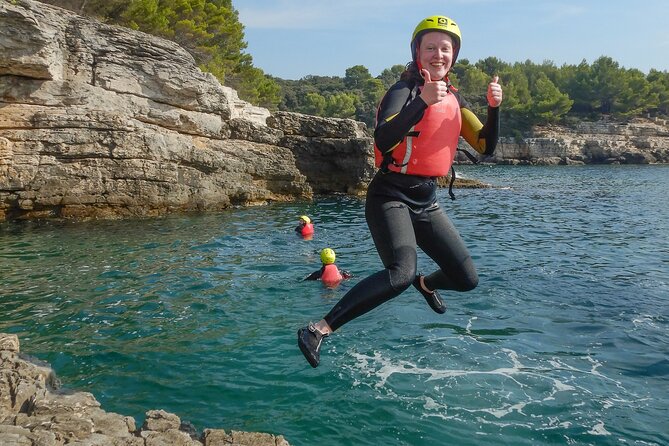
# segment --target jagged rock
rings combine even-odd
[[[140,435],[145,441],[145,446],[203,446],[200,442],[192,439],[187,433],[174,429],[168,429],[164,431],[142,431]]]
[[[93,433],[88,438],[67,443],[68,446],[146,446],[143,438],[135,437],[121,438],[111,437],[107,435]]]
[[[287,135],[309,137],[336,138],[345,139],[349,138],[364,139],[370,137],[364,124],[350,119],[335,119],[311,116],[297,113],[281,112],[276,112],[267,119],[267,123],[270,127],[281,130]]]
[[[548,126],[535,129],[534,136],[518,141],[512,138],[501,138],[494,155],[485,161],[504,164],[520,163],[539,164],[590,164],[595,163],[608,164],[612,163],[629,164],[669,163],[669,124],[666,120],[656,119],[636,119],[626,123],[615,123],[606,121],[594,122],[581,122],[574,129],[558,126]]]
[[[297,113],[277,112],[268,118],[267,123],[270,127],[280,130],[284,135],[279,144],[290,148],[295,156],[298,169],[305,175],[315,193],[341,192],[358,195],[364,192],[375,171],[372,147],[373,142],[364,124],[350,119],[333,119],[311,116]],[[352,182],[350,178],[357,178],[358,182]]]
[[[0,333],[0,351],[4,351],[12,353],[19,353],[19,343],[18,336],[14,335],[4,334]]]
[[[61,442],[57,442],[55,434],[51,432],[43,431],[31,432],[30,430],[23,427],[3,424],[0,424],[0,443],[4,446],[27,446],[42,445],[47,446],[65,444]]]
[[[253,446],[290,446],[283,436],[276,436],[265,433],[252,433],[235,431],[231,431],[230,434],[221,429],[205,429],[202,436],[202,441],[205,446],[232,446],[236,445]]]
[[[248,432],[232,431],[231,436],[234,444],[249,446],[288,446],[288,444],[283,437],[279,436],[278,437],[267,433],[254,433]]]
[[[180,418],[176,415],[167,412],[163,410],[151,410],[146,413],[146,419],[141,429],[161,432],[165,432],[171,429],[176,430],[180,429],[181,422]]]
[[[199,435],[191,423],[181,421],[177,415],[161,410],[148,410],[142,428],[137,431],[134,418],[104,411],[93,395],[87,392],[66,392],[58,390],[56,376],[47,364],[19,354],[19,341],[15,335],[0,333],[0,445],[53,446],[69,445],[84,446],[200,446],[204,443],[210,446],[224,445],[251,446],[290,446],[283,437],[265,433],[255,433],[232,431],[229,435],[220,429],[207,429]]]
[[[324,193],[358,191],[368,180],[372,154],[371,140],[364,133],[364,125],[352,121],[280,114],[269,127],[270,111],[241,101],[234,90],[221,85],[211,74],[201,72],[188,52],[173,42],[124,28],[106,25],[66,10],[29,0],[0,1],[0,118],[0,219],[31,218],[114,218],[132,216],[154,216],[172,212],[222,209],[234,205],[251,205],[269,202],[312,198],[314,189]],[[323,162],[322,139],[330,139],[328,153],[338,146],[349,147],[346,161]],[[301,141],[297,150],[285,140],[286,135],[299,137],[298,124],[309,140]]]

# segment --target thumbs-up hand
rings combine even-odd
[[[425,82],[420,95],[423,100],[428,106],[441,101],[445,98],[448,92],[448,88],[446,82],[442,81],[443,80],[432,81],[429,71],[422,68],[421,73]]]
[[[503,94],[501,86],[498,82],[499,78],[496,74],[488,85],[487,96],[487,100],[490,107],[498,107],[501,105],[503,98]]]

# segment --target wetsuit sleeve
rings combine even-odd
[[[308,276],[303,279],[304,281],[311,280],[316,280],[320,279],[324,270],[324,267],[323,267],[319,270],[315,271]]]
[[[412,95],[412,90],[406,82],[400,81],[390,88],[384,97],[377,113],[377,124],[374,134],[374,139],[376,146],[382,153],[386,153],[400,143],[410,130],[412,126],[419,122],[427,108],[427,104],[417,95]]]
[[[478,152],[485,155],[492,155],[496,147],[499,135],[499,128],[500,124],[499,113],[499,107],[492,107],[488,106],[486,123],[482,124],[475,114],[470,110],[469,105],[459,94],[458,97],[461,109],[462,121],[461,136]]]

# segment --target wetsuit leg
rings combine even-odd
[[[436,262],[440,269],[425,278],[426,286],[431,289],[440,289],[462,291],[468,291],[474,289],[478,284],[478,277],[476,269],[470,254],[464,242],[456,228],[441,207],[437,207],[425,211],[416,218],[415,225],[418,246],[431,258]]]
[[[371,195],[367,199],[365,212],[368,225],[376,247],[385,268],[364,279],[349,290],[324,318],[333,331],[355,318],[366,313],[384,302],[400,294],[411,285],[416,273],[417,261],[416,240],[409,208],[403,203],[386,198]]]

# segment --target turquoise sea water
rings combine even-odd
[[[457,190],[454,203],[441,191],[441,201],[470,247],[480,273],[480,287],[469,293],[444,293],[450,309],[443,315],[434,314],[414,289],[348,324],[325,342],[319,368],[309,367],[296,345],[296,330],[310,320],[319,320],[355,281],[379,269],[380,264],[364,223],[362,199],[329,196],[310,203],[279,204],[212,214],[132,221],[72,223],[7,223],[0,225],[0,331],[19,334],[24,352],[50,362],[66,388],[93,392],[105,410],[134,416],[140,424],[146,410],[164,408],[197,426],[283,434],[292,445],[661,445],[669,444],[669,171],[669,166],[629,166],[543,167],[480,166],[458,168],[458,174],[492,183],[496,189]],[[325,246],[336,249],[339,266],[356,276],[333,290],[300,279],[320,267],[318,251]],[[310,242],[299,239],[292,231],[302,213],[315,219],[316,235]],[[420,256],[419,269],[428,272],[433,268],[428,258]]]

